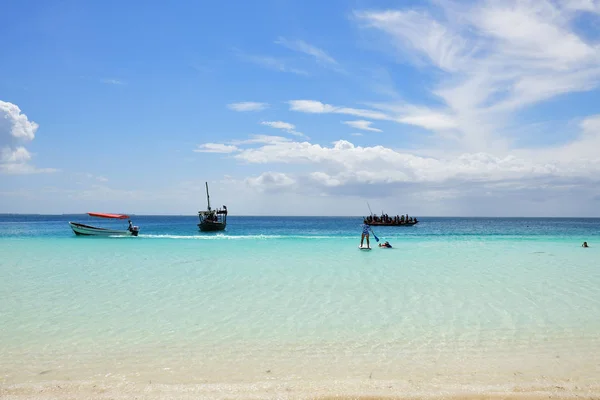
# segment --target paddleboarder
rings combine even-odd
[[[371,231],[371,227],[367,223],[363,223],[362,228],[361,240],[360,245],[361,249],[363,247],[363,243],[365,238],[366,238],[367,244],[367,248],[370,248],[369,233]]]

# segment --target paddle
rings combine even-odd
[[[375,238],[376,242],[379,242],[379,238],[377,237],[375,233],[370,226],[369,229],[370,229],[372,233],[374,238]]]

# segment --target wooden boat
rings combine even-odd
[[[407,222],[404,221],[399,223],[391,222],[369,222],[371,223],[365,221],[366,224],[373,226],[412,226],[418,223],[420,221],[416,220],[415,220]]]
[[[139,226],[132,226],[129,216],[121,214],[91,213],[91,212],[87,214],[93,217],[122,220],[127,219],[129,220],[129,227],[125,230],[121,230],[97,227],[75,222],[69,222],[69,224],[75,234],[79,236],[138,236],[139,232]]]
[[[387,221],[385,219],[383,215],[379,217],[373,214],[369,215],[371,216],[363,218],[363,223],[373,226],[413,226],[419,222],[416,218],[405,218],[402,216],[390,217],[386,215]]]
[[[227,216],[228,211],[226,206],[224,204],[222,209],[212,210],[210,204],[210,200],[208,187],[208,183],[206,181],[207,204],[208,202],[207,211],[198,211],[199,221],[198,226],[200,230],[204,232],[217,231],[221,231],[226,228]]]

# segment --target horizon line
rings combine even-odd
[[[477,215],[468,216],[460,215],[417,215],[416,218],[544,218],[567,219],[579,218],[582,219],[599,219],[600,216],[499,216]],[[301,217],[316,218],[363,218],[368,215],[287,215],[265,214],[234,214],[227,217],[280,217],[295,218]],[[87,212],[79,213],[76,213],[0,213],[0,216],[80,216],[87,215]],[[198,216],[195,214],[147,214],[121,213],[129,216],[154,217],[181,217]],[[415,215],[407,214],[410,216],[415,217]],[[406,214],[397,214],[401,216]],[[380,214],[372,214],[378,216]]]

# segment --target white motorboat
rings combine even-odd
[[[127,219],[129,220],[129,227],[125,230],[121,230],[97,227],[75,222],[69,222],[69,224],[75,234],[85,236],[138,236],[139,230],[139,226],[133,226],[127,215],[119,214],[93,213],[88,213],[88,215],[101,218],[118,219],[122,220]]]

